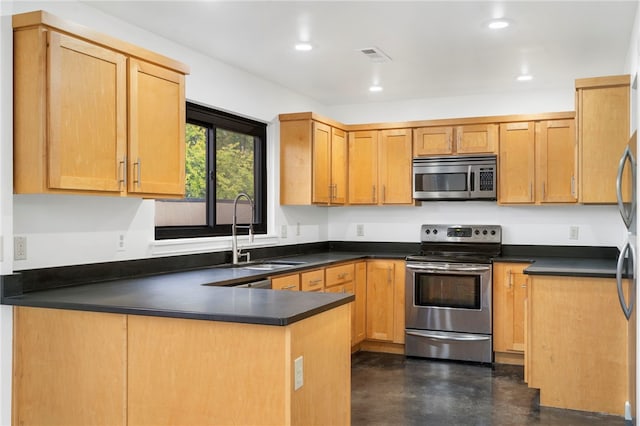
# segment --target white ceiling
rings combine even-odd
[[[553,89],[571,87],[575,78],[623,73],[638,0],[613,1],[285,1],[91,1],[86,4],[212,57],[308,96],[326,105],[338,105],[417,98]],[[358,50],[374,46],[380,48],[393,59],[391,63],[373,63]],[[489,30],[485,25],[488,19],[505,17],[513,24],[503,31]],[[293,49],[295,42],[306,38],[316,47],[311,52],[298,52]],[[522,71],[534,75],[530,82],[519,82],[515,79]],[[370,93],[367,88],[376,81],[385,88],[381,93]]]

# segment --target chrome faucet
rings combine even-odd
[[[233,208],[232,231],[232,247],[233,265],[238,264],[238,259],[241,257],[246,257],[247,262],[250,260],[250,253],[242,253],[237,244],[237,229],[241,228],[243,229],[248,228],[249,242],[253,243],[253,230],[252,225],[254,213],[254,204],[252,198],[247,193],[241,192],[235,197]],[[244,226],[237,225],[237,205],[238,201],[241,197],[245,197],[249,202],[251,206],[251,218],[248,226],[242,225]]]

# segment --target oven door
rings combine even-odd
[[[439,262],[407,263],[406,296],[406,328],[411,329],[451,332],[492,334],[492,325],[491,264],[463,264]]]

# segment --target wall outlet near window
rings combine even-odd
[[[569,227],[569,239],[572,240],[578,240],[579,238],[579,226],[574,225]]]
[[[14,260],[27,260],[27,240],[25,236],[14,236]]]
[[[357,224],[356,227],[356,235],[361,237],[364,236],[364,225],[362,224]]]
[[[287,238],[287,225],[281,225],[281,238]]]

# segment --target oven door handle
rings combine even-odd
[[[409,331],[407,329],[406,334],[409,335],[419,337],[429,338],[437,340],[460,341],[483,341],[490,340],[490,336],[467,335],[453,336],[444,336],[433,334],[427,332]]]
[[[417,270],[428,272],[450,271],[455,272],[457,271],[464,272],[487,271],[490,270],[490,266],[471,266],[449,265],[437,266],[439,265],[424,265],[412,263],[406,265],[407,268]]]

